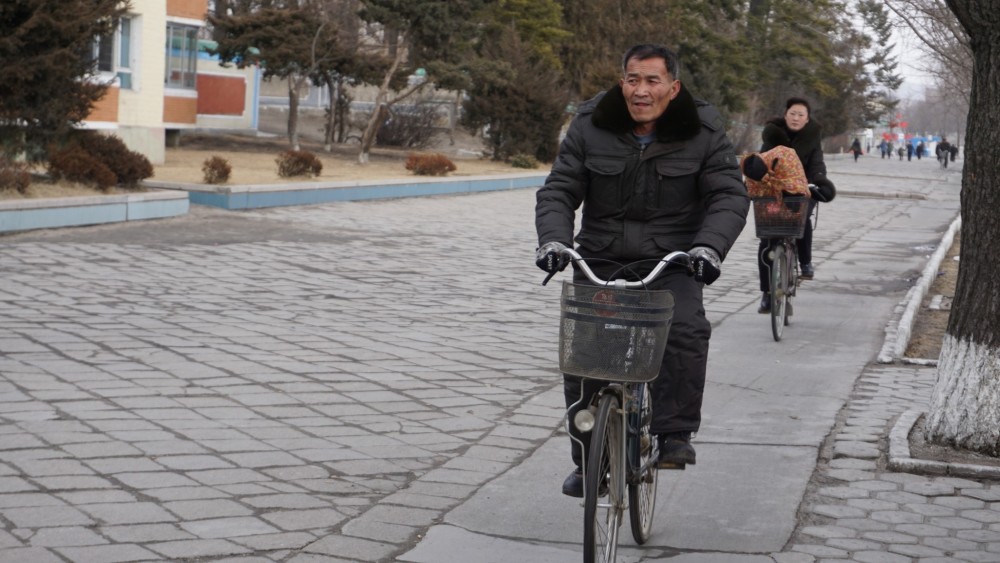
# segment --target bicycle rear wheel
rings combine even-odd
[[[781,340],[786,318],[786,304],[788,284],[787,275],[788,271],[786,261],[786,250],[783,244],[774,244],[772,251],[772,259],[770,271],[771,277],[770,281],[771,303],[771,322],[772,334],[775,341]]]
[[[606,393],[600,400],[592,433],[584,486],[584,563],[609,563],[615,560],[623,510],[624,480],[624,452],[622,418],[620,414],[618,397],[612,393]],[[606,499],[602,496],[606,489]]]
[[[635,384],[636,394],[632,397],[636,410],[629,413],[628,453],[629,459],[628,486],[629,512],[632,535],[637,544],[642,545],[650,538],[656,497],[658,471],[655,466],[656,458],[658,454],[656,439],[650,432],[652,413],[651,390],[647,384]]]

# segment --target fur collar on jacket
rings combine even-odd
[[[762,139],[766,147],[787,146],[797,149],[797,152],[804,150],[808,151],[814,147],[820,147],[822,126],[812,119],[796,134],[793,140],[784,117],[778,117],[767,122],[762,133]]]
[[[699,133],[701,126],[701,121],[695,100],[688,90],[682,84],[677,97],[669,103],[664,113],[656,120],[656,136],[658,141],[674,141],[691,139]],[[635,123],[629,113],[620,84],[608,90],[598,102],[591,117],[592,122],[596,127],[620,134],[632,132]]]

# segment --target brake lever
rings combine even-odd
[[[543,286],[547,285],[547,284],[557,272],[550,272],[545,278],[542,283]]]

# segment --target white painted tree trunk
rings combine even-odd
[[[962,218],[961,259],[952,309],[939,361],[938,374],[927,423],[927,437],[932,442],[969,449],[1000,458],[1000,292],[1000,261],[995,246],[1000,237],[1000,192],[997,181],[1000,176],[1000,80],[1000,16],[996,0],[944,0],[969,35],[974,63],[962,176],[961,209]]]
[[[930,409],[925,428],[927,439],[933,442],[946,444],[995,456],[1000,455],[1000,351],[946,334],[939,359],[936,384],[932,394]]]

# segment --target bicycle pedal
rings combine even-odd
[[[682,463],[664,462],[658,462],[656,466],[657,469],[672,470],[685,470],[687,465]]]

